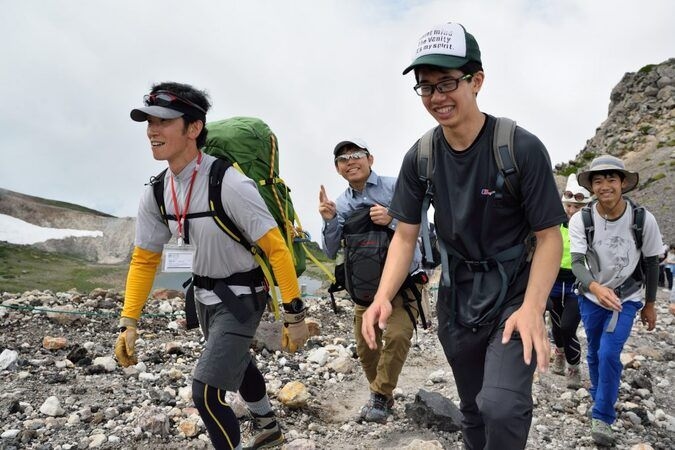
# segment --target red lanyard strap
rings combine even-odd
[[[176,216],[179,240],[183,240],[183,224],[187,215],[193,187],[196,176],[199,169],[202,158],[202,153],[200,152],[197,159],[197,162],[192,174],[188,191],[184,209],[181,214],[180,211],[173,180],[174,179],[173,174],[170,178],[170,183],[172,196],[172,200],[174,205],[174,212]]]

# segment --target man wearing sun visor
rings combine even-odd
[[[138,321],[160,263],[163,271],[192,271],[197,315],[206,343],[193,374],[192,396],[215,448],[242,448],[239,421],[229,405],[222,401],[226,391],[239,391],[260,430],[244,448],[259,448],[280,444],[284,438],[270,405],[263,376],[251,356],[249,348],[269,299],[269,290],[260,267],[252,254],[217,226],[208,204],[210,170],[217,159],[200,151],[207,138],[206,116],[210,103],[206,93],[185,84],[167,82],[154,85],[150,93],[144,97],[145,106],[131,110],[133,121],[147,122],[147,133],[154,159],[168,162],[168,170],[162,175],[165,211],[160,211],[152,185],[145,190],[139,206],[134,247],[125,293],[125,299],[115,353],[120,364],[125,367],[137,363],[135,348]],[[282,338],[284,348],[291,351],[303,346],[308,336],[303,305],[292,259],[274,219],[269,212],[253,181],[237,171],[228,169],[223,174],[220,194],[225,211],[249,242],[255,242],[270,262],[283,299],[285,325]]]

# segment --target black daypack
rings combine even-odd
[[[634,241],[637,249],[641,250],[643,244],[645,216],[645,208],[637,204],[628,197],[622,197],[628,202],[632,210],[632,221],[631,228]],[[581,210],[581,214],[588,250],[592,252],[592,248],[595,229],[592,208],[597,203],[597,199],[584,206]],[[638,282],[641,286],[644,279],[643,257],[641,255],[640,261],[630,278]]]
[[[367,307],[373,300],[377,290],[386,259],[388,248],[394,232],[390,227],[374,224],[370,218],[370,208],[366,207],[355,211],[345,222],[343,226],[343,236],[345,287],[353,301],[357,304]]]
[[[386,260],[388,250],[394,231],[389,227],[373,223],[370,217],[370,207],[365,207],[357,210],[350,215],[343,224],[342,241],[344,256],[344,262],[336,266],[335,271],[336,282],[329,287],[333,309],[337,309],[333,293],[346,289],[354,303],[367,308],[372,302],[377,291]],[[422,326],[426,329],[429,325],[422,309],[422,296],[415,284],[425,284],[428,279],[423,271],[406,278],[401,288],[401,293],[409,302],[417,301]],[[406,309],[414,324],[414,317],[409,309]],[[412,293],[412,299],[405,293],[406,289]]]

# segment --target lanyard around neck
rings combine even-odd
[[[197,162],[192,174],[185,203],[184,210],[180,212],[179,206],[174,185],[173,176],[170,177],[170,183],[172,196],[172,200],[174,205],[174,212],[176,216],[179,242],[181,244],[184,238],[183,233],[183,226],[189,207],[192,190],[197,173],[199,169],[202,158],[202,153],[200,152],[197,159]]]

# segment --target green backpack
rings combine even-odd
[[[256,182],[259,191],[269,211],[274,218],[292,254],[297,276],[302,274],[306,267],[306,254],[302,246],[308,236],[303,232],[296,215],[290,195],[290,189],[279,176],[279,155],[276,137],[267,124],[258,118],[246,117],[234,117],[206,124],[208,131],[207,140],[202,150],[207,154],[230,161],[244,174]],[[209,200],[220,202],[220,196]]]
[[[233,239],[251,252],[261,268],[270,285],[277,284],[265,256],[255,244],[248,241],[224,211],[220,194],[221,184],[225,171],[232,166],[256,182],[259,191],[269,211],[276,221],[290,251],[292,256],[297,276],[301,275],[306,267],[306,256],[310,257],[324,272],[331,274],[305,247],[305,242],[309,241],[309,234],[304,232],[294,209],[290,195],[290,189],[278,175],[279,157],[276,137],[267,124],[258,118],[244,117],[235,117],[206,124],[208,131],[206,143],[202,149],[205,153],[219,158],[211,166],[209,178],[209,212],[187,214],[187,218],[211,216],[219,227]],[[155,198],[165,223],[176,218],[166,212],[163,191],[166,169],[157,176],[151,179]],[[275,289],[271,289],[275,316],[278,316],[278,303]]]

